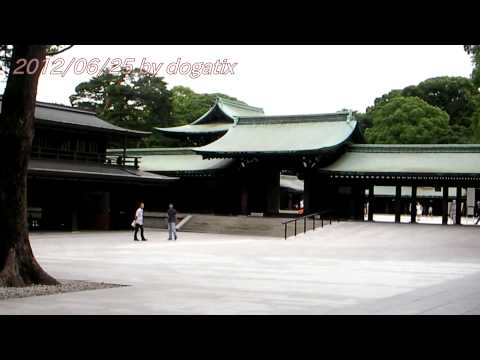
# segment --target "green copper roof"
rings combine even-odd
[[[164,174],[187,175],[196,175],[212,173],[226,168],[234,161],[230,159],[222,159],[204,160],[201,155],[196,154],[192,148],[149,148],[145,149],[127,149],[127,156],[137,156],[141,157],[140,164],[140,169],[145,171]],[[123,151],[119,149],[112,149],[108,151],[108,155],[120,155]]]
[[[321,169],[323,171],[338,173],[379,174],[418,174],[451,175],[456,174],[469,175],[480,174],[480,145],[351,145],[345,154],[330,165]]]
[[[215,104],[203,115],[201,117],[190,124],[182,126],[166,128],[153,128],[167,135],[171,135],[176,137],[181,136],[208,135],[225,133],[232,125],[236,123],[237,119],[242,116],[256,116],[263,115],[263,109],[255,107],[236,101],[224,99],[219,97],[216,100]]]
[[[95,113],[91,111],[82,110],[68,106],[41,102],[37,101],[35,108],[35,125],[41,125],[52,126],[76,129],[83,129],[91,132],[106,133],[124,136],[135,137],[144,137],[152,133],[148,132],[127,129],[109,123],[97,117]],[[0,94],[0,113],[1,111],[3,97]]]
[[[347,111],[329,114],[280,116],[246,117],[238,119],[237,123],[221,138],[205,146],[194,149],[205,157],[236,157],[250,155],[296,155],[316,153],[321,151],[335,149],[349,140],[357,127],[357,123]]]
[[[89,163],[70,161],[66,161],[47,159],[33,159],[29,161],[28,172],[29,176],[59,176],[77,179],[92,178],[102,180],[108,179],[111,180],[119,180],[128,182],[132,184],[148,182],[153,183],[177,180],[177,178],[156,174],[138,169],[139,170],[129,167],[125,167],[110,165],[106,165],[98,163]]]
[[[181,134],[185,136],[200,134],[204,135],[224,133],[234,124],[230,123],[212,123],[210,124],[203,124],[193,125],[191,124],[182,126],[167,128],[156,128],[154,129],[164,133]]]
[[[217,106],[222,110],[223,113],[227,115],[230,119],[235,120],[239,117],[250,116],[260,116],[264,114],[263,108],[254,107],[240,102],[218,97],[214,107]],[[205,119],[208,113],[203,116],[194,122],[193,124],[199,124],[205,122]]]

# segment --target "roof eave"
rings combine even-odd
[[[360,176],[381,177],[382,180],[398,177],[412,176],[425,177],[480,177],[480,173],[453,173],[431,172],[418,172],[412,171],[398,172],[382,172],[374,171],[376,172],[362,171],[347,171],[339,170],[319,169],[318,172],[320,173],[333,175],[346,176]]]
[[[148,132],[133,130],[126,129],[120,130],[104,128],[85,125],[73,124],[68,123],[64,123],[56,121],[43,119],[35,119],[36,124],[54,126],[60,128],[79,129],[105,133],[125,136],[125,135],[133,137],[144,137],[152,134],[152,132]]]
[[[225,133],[229,130],[228,129],[224,129],[200,130],[201,129],[194,131],[183,131],[178,129],[172,128],[154,128],[154,130],[158,131],[164,134],[167,134],[171,136],[195,136],[212,135],[216,135],[220,134]]]

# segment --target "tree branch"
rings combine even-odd
[[[48,51],[47,56],[54,56],[64,52],[68,50],[74,46],[75,45],[70,45],[65,48],[59,51],[51,53],[50,54]]]

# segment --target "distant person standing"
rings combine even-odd
[[[144,203],[142,202],[137,210],[136,210],[134,222],[135,224],[134,241],[139,241],[137,237],[138,231],[140,228],[141,232],[141,237],[142,241],[147,241],[144,236],[144,226],[143,228],[144,220],[144,215],[143,217],[144,209]]]
[[[303,199],[300,201],[298,214],[301,215],[305,214],[304,213],[304,201]]]
[[[475,210],[476,214],[474,215],[478,218],[477,219],[475,223],[477,225],[480,221],[480,201],[477,201],[476,204]]]
[[[173,204],[169,204],[169,209],[167,210],[168,222],[168,226],[169,236],[168,240],[177,240],[176,228],[177,214],[176,210],[174,209]]]
[[[433,204],[431,199],[428,203],[428,216],[431,216],[429,217],[433,216]]]
[[[451,205],[450,212],[450,216],[452,219],[453,224],[456,224],[456,200],[453,200]]]
[[[422,205],[418,202],[417,201],[416,208],[417,221],[418,223],[422,215],[423,209]]]

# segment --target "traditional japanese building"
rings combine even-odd
[[[222,136],[233,126],[237,123],[239,117],[246,116],[263,116],[263,109],[251,106],[244,103],[225,99],[218,97],[211,108],[202,116],[190,124],[176,127],[164,128],[155,128],[155,130],[166,136],[176,139],[180,139],[188,141],[193,145],[207,144],[217,139]]]
[[[168,198],[186,211],[243,214],[260,213],[273,216],[279,214],[280,204],[281,174],[288,174],[304,181],[303,194],[306,214],[328,209],[341,217],[363,219],[366,203],[369,210],[368,220],[372,220],[375,207],[380,208],[381,200],[375,203],[374,186],[395,186],[393,213],[398,223],[406,205],[415,223],[415,210],[411,211],[411,204],[416,204],[418,187],[431,187],[443,193],[441,199],[436,198],[435,212],[441,212],[445,224],[448,214],[448,204],[454,194],[456,202],[456,219],[458,223],[466,201],[464,188],[478,188],[480,174],[480,145],[366,145],[358,124],[351,111],[326,114],[275,116],[265,116],[262,109],[229,100],[218,99],[207,113],[189,125],[179,127],[155,129],[170,137],[192,140],[192,147],[178,149],[129,149],[127,154],[142,157],[141,170],[168,176],[177,176],[180,180],[172,186]],[[410,189],[407,203],[402,198],[402,187]],[[120,154],[120,150],[113,150],[111,154]]]
[[[402,210],[402,187],[411,187],[411,203],[415,204],[417,200],[417,188],[421,186],[433,187],[442,191],[442,223],[446,224],[448,219],[448,206],[451,195],[450,189],[455,188],[456,223],[460,223],[462,210],[468,208],[461,189],[478,189],[480,179],[480,145],[351,145],[344,154],[331,164],[322,168],[317,169],[314,175],[314,183],[322,186],[314,187],[313,201],[318,208],[320,203],[328,206],[336,203],[343,209],[358,209],[361,203],[367,200],[370,205],[369,220],[373,220],[373,213],[375,209],[374,185],[395,186],[395,221],[399,223]],[[359,210],[351,211],[351,217],[360,217]],[[415,211],[411,211],[411,222],[415,222]],[[368,189],[368,198],[364,198],[365,189]]]
[[[35,131],[32,152],[28,170],[28,192],[29,222],[32,229],[50,230],[109,229],[129,228],[135,208],[153,186],[160,193],[174,178],[147,172],[140,168],[141,161],[139,157],[126,156],[127,145],[133,146],[143,137],[150,133],[125,129],[106,122],[96,117],[94,113],[60,105],[37,102],[35,112]],[[122,152],[114,157],[107,154],[107,147],[122,147]]]

